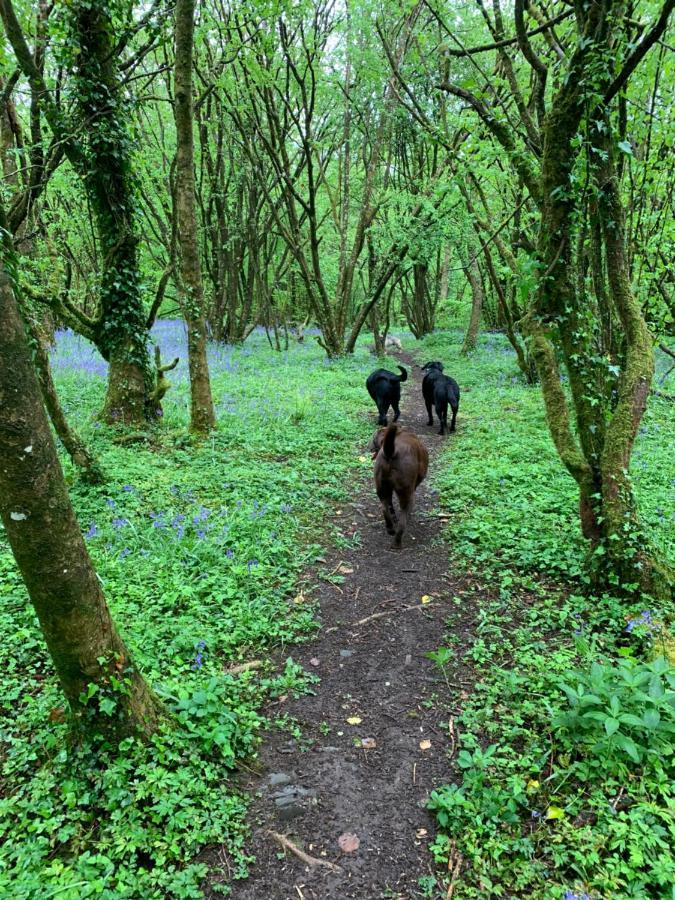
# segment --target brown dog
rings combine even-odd
[[[391,549],[400,549],[403,534],[407,526],[408,518],[412,511],[415,490],[425,477],[428,469],[428,453],[425,447],[414,434],[400,430],[397,425],[393,424],[378,431],[373,438],[372,445],[375,460],[374,475],[377,494],[381,501],[387,532],[395,536]],[[400,510],[397,518],[393,505],[393,493],[398,497]]]

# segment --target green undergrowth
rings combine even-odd
[[[482,335],[477,352],[467,360],[460,356],[461,334],[447,333],[427,337],[417,359],[441,358],[463,389],[456,436],[450,437],[434,471],[442,508],[451,515],[445,535],[454,565],[481,581],[460,602],[473,600],[479,611],[473,641],[463,649],[463,661],[476,671],[474,689],[456,724],[461,739],[453,757],[454,781],[433,791],[430,802],[439,830],[432,848],[444,872],[461,862],[455,897],[524,896],[536,898],[673,898],[675,826],[675,670],[665,657],[673,650],[665,626],[672,622],[672,610],[646,598],[630,607],[611,595],[593,596],[583,577],[584,543],[578,530],[576,489],[559,464],[547,432],[539,389],[524,384],[508,344],[501,335]],[[675,427],[669,402],[652,397],[637,441],[632,466],[640,514],[654,545],[671,565],[675,560],[673,505]],[[443,644],[456,644],[451,616]]]
[[[33,612],[5,540],[0,536],[0,865],[0,895],[22,900],[37,898],[198,897],[207,868],[198,855],[208,845],[223,845],[233,878],[246,872],[244,803],[234,789],[230,773],[254,755],[262,722],[259,710],[269,696],[310,689],[311,679],[292,661],[290,644],[310,637],[317,627],[312,606],[298,588],[299,574],[316,566],[330,533],[323,523],[326,507],[347,495],[352,473],[368,463],[358,462],[359,449],[371,432],[373,416],[362,383],[374,364],[364,349],[351,358],[330,364],[312,339],[282,355],[271,351],[262,335],[254,335],[244,348],[213,350],[212,379],[219,420],[217,431],[201,443],[187,436],[189,390],[183,360],[164,403],[164,422],[142,434],[110,431],[93,418],[102,401],[106,383],[83,343],[66,335],[55,352],[54,371],[67,415],[97,455],[107,479],[100,489],[80,483],[64,459],[74,504],[115,620],[144,675],[165,702],[171,718],[148,744],[128,738],[116,753],[102,746],[70,744],[61,695]],[[269,662],[271,652],[289,660],[278,671]],[[245,661],[255,666],[237,674],[226,671]]]

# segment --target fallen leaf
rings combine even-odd
[[[338,839],[338,844],[343,853],[353,853],[360,847],[360,839],[356,834],[349,832],[344,832]]]
[[[315,658],[311,658],[309,662],[311,666],[317,667],[321,664],[319,658],[313,657]]]
[[[423,595],[421,598],[421,603],[423,604],[427,604],[431,602],[431,597],[428,595]]]
[[[548,809],[546,813],[546,819],[551,820],[556,820],[561,819],[565,817],[565,811],[559,807],[551,805]]]
[[[347,566],[341,566],[338,568],[338,572],[342,574],[353,574],[354,569]]]
[[[346,719],[347,723],[355,726],[361,724],[362,720],[361,717],[357,716],[353,716]]]
[[[427,739],[420,741],[419,746],[422,751],[425,751],[431,748],[432,745],[431,740]]]
[[[375,749],[377,745],[375,738],[363,738],[361,741],[361,747],[364,749]]]
[[[526,785],[526,793],[533,793],[537,791],[540,786],[540,782],[535,779],[529,779]]]
[[[416,838],[420,839],[428,834],[427,830],[425,828],[421,828],[416,831]]]

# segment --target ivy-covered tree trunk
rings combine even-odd
[[[533,303],[526,320],[541,381],[549,427],[561,459],[579,486],[581,523],[584,535],[590,542],[590,571],[601,587],[612,586],[626,593],[668,594],[670,579],[647,542],[638,522],[629,471],[632,448],[645,409],[654,368],[651,339],[639,305],[634,299],[629,283],[622,209],[614,160],[614,141],[610,117],[600,104],[588,128],[593,146],[587,162],[597,196],[612,304],[623,329],[626,350],[623,365],[611,366],[594,350],[603,326],[589,316],[586,279],[580,275],[576,235],[581,196],[576,194],[572,174],[579,152],[574,145],[591,97],[593,103],[607,91],[612,69],[602,63],[612,44],[617,4],[612,0],[589,7],[584,28],[595,35],[595,41],[580,44],[570,61],[568,75],[553,101],[545,121],[541,173],[542,208],[538,249],[542,269]],[[561,385],[555,350],[550,338],[555,334],[567,372],[576,429],[572,430],[566,393]]]
[[[0,270],[0,482],[0,515],[12,550],[36,612],[59,679],[77,724],[90,733],[101,733],[112,740],[139,731],[148,735],[155,729],[160,711],[160,704],[131,660],[130,654],[116,630],[71,505],[44,409],[24,330],[9,275]]]
[[[152,387],[146,320],[142,304],[138,255],[138,243],[131,141],[125,118],[125,102],[117,71],[117,57],[110,4],[72,0],[66,13],[70,37],[76,50],[73,54],[78,118],[82,129],[84,150],[83,175],[98,234],[102,259],[97,336],[97,346],[109,363],[109,380],[103,415],[106,422],[139,423],[145,418],[147,396]]]

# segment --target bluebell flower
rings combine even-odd
[[[107,498],[106,501],[106,505],[110,508],[115,508],[116,506],[116,502],[111,498]]]
[[[247,562],[247,566],[248,574],[250,575],[252,567],[256,566],[259,564],[257,559],[252,559]]]
[[[234,556],[234,552],[232,549],[228,549],[226,552],[226,557],[230,559],[232,559]]]
[[[201,528],[196,531],[196,535],[199,540],[201,540],[205,538],[206,534],[206,529],[202,528]]]
[[[121,517],[117,517],[112,520],[112,526],[118,529],[123,527],[129,524],[129,521],[125,518]]]
[[[134,487],[131,485],[124,485],[122,489],[125,492],[132,492],[134,491]]]
[[[284,503],[281,506],[281,512],[284,513],[288,513],[292,510],[292,506],[290,504]]]
[[[87,532],[86,531],[85,537],[89,539],[94,537],[100,532],[95,522],[92,522]]]
[[[119,558],[122,559],[126,558],[131,552],[129,548],[125,547],[119,554]]]

